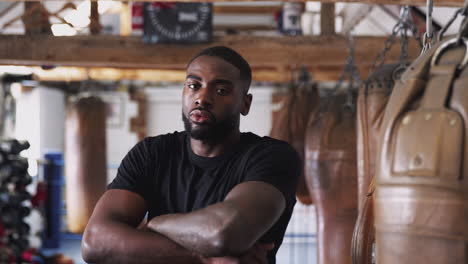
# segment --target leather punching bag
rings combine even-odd
[[[374,177],[378,151],[378,136],[381,128],[382,120],[385,109],[396,79],[398,79],[402,68],[401,64],[387,64],[371,74],[360,87],[359,91],[357,107],[357,145],[358,167],[358,209],[359,215],[354,230],[352,242],[352,254],[353,264],[372,264],[372,252],[375,241],[374,219],[373,212],[373,183],[371,186],[371,181]]]
[[[287,94],[273,94],[273,105],[279,105],[279,108],[273,112],[273,117],[272,128],[270,134],[271,137],[290,143],[299,154],[302,160],[304,160],[305,131],[307,127],[307,122],[310,116],[315,114],[317,112],[319,101],[319,97],[317,89],[315,86],[309,86],[305,87],[296,87],[289,89]],[[299,179],[296,194],[299,201],[304,204],[312,204],[312,200],[306,184],[303,171]]]
[[[376,177],[375,203],[376,251],[377,263],[382,264],[398,263],[403,264],[455,264],[468,263],[468,86],[468,69],[462,59],[468,60],[468,40],[463,38],[461,40],[451,39],[431,49],[415,61],[396,84],[387,106],[382,125],[380,155]]]
[[[317,222],[318,264],[351,264],[351,239],[357,215],[357,172],[356,149],[356,132],[355,128],[356,116],[355,110],[344,106],[347,98],[344,94],[330,98],[322,98],[319,113],[309,120],[306,132],[306,180],[316,208]]]
[[[83,97],[72,103],[68,106],[66,120],[66,138],[65,147],[66,151],[65,160],[66,198],[68,230],[74,233],[82,233],[84,230],[96,203],[105,190],[107,182],[106,159],[106,105],[102,100],[96,97]]]

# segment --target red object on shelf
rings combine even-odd
[[[133,1],[131,11],[132,9],[132,30],[142,30],[143,28],[143,7],[144,3],[142,2],[134,2]]]

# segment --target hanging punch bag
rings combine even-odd
[[[318,114],[310,119],[308,125],[306,133],[306,180],[316,208],[317,222],[317,238],[318,264],[331,264],[335,263],[346,264],[351,264],[350,248],[353,230],[357,216],[357,173],[356,150],[355,110],[345,105],[347,95],[334,95],[327,98],[321,98],[321,106]]]
[[[316,114],[318,107],[319,97],[316,85],[305,82],[300,85],[294,85],[288,89],[287,93],[278,93],[273,95],[273,104],[281,106],[277,110],[273,112],[273,117],[272,128],[270,134],[271,137],[290,143],[300,156],[303,161],[304,159],[305,131],[307,126],[307,122],[310,116]],[[304,204],[312,204],[312,202],[305,180],[303,171],[298,181],[296,195],[299,201]]]
[[[401,70],[401,64],[388,64],[381,67],[367,78],[359,90],[357,106],[357,146],[358,168],[358,209],[359,214],[353,235],[352,244],[352,256],[354,264],[372,264],[372,252],[375,241],[374,221],[373,212],[373,199],[372,195],[374,187],[371,183],[375,174],[376,157],[378,153],[377,147],[378,143],[378,137],[382,122],[383,115],[396,78],[399,78],[397,72]]]
[[[66,118],[65,159],[66,201],[68,231],[75,233],[82,233],[86,226],[96,203],[105,190],[107,182],[106,159],[106,105],[99,97],[82,97],[73,102],[68,106]]]
[[[377,57],[373,68],[376,68],[359,89],[357,118],[358,162],[358,194],[359,214],[353,235],[352,246],[352,252],[353,264],[370,264],[374,262],[373,253],[375,242],[375,238],[373,197],[377,158],[379,154],[379,137],[382,127],[383,116],[395,82],[399,80],[401,76],[408,66],[408,48],[409,38],[406,32],[411,31],[415,34],[416,30],[413,22],[410,18],[410,13],[411,9],[407,6],[403,6],[401,10],[400,17],[395,26],[392,34],[387,41],[384,49]],[[395,39],[398,34],[401,40],[400,61],[394,64],[384,64],[386,54],[393,44],[387,47],[387,43],[394,43],[390,41]]]
[[[414,62],[397,83],[389,100],[382,124],[382,132],[379,138],[381,144],[376,177],[375,199],[374,203],[376,236],[376,251],[377,263],[382,264],[398,263],[403,264],[455,264],[468,263],[468,81],[468,40],[466,36],[468,20],[465,18],[459,38],[452,38],[432,48]]]

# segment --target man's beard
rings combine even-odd
[[[239,124],[239,117],[235,115],[229,116],[221,120],[218,120],[213,117],[213,121],[203,124],[198,124],[196,128],[192,128],[192,124],[188,118],[182,113],[182,119],[184,123],[185,131],[189,134],[191,138],[198,140],[209,141],[218,141],[228,136]]]

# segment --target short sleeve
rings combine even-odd
[[[256,150],[249,159],[248,164],[246,168],[244,181],[260,181],[268,183],[274,186],[283,194],[289,208],[295,205],[296,200],[295,195],[297,183],[302,167],[302,163],[297,152],[288,144],[284,142],[278,142],[274,141],[268,145]]]
[[[127,154],[123,159],[118,169],[117,174],[113,181],[107,186],[107,189],[122,189],[134,192],[140,195],[146,200],[149,187],[148,170],[150,155],[149,139],[148,138],[136,144]]]

